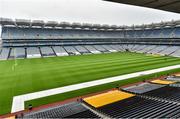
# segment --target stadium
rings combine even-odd
[[[158,23],[135,25],[130,26],[126,25],[121,26],[117,25],[82,23],[73,23],[57,21],[32,20],[26,19],[19,19],[4,18],[0,18],[0,24],[2,28],[0,43],[0,118],[9,118],[13,119],[18,118],[180,118],[180,93],[180,20],[166,21]],[[167,0],[164,4],[163,0],[147,2],[144,0],[137,0],[137,2],[130,0],[122,0],[122,2],[117,0],[107,1],[108,2],[115,2],[153,8],[179,13],[180,2],[177,0]]]

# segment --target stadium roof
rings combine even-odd
[[[66,28],[77,29],[75,28],[82,29],[99,30],[126,30],[143,29],[151,29],[158,28],[171,27],[175,27],[180,26],[180,20],[178,21],[173,21],[157,23],[147,24],[140,25],[124,26],[111,25],[105,24],[99,24],[79,23],[71,23],[65,22],[49,21],[45,22],[42,20],[32,20],[18,19],[14,20],[7,18],[0,18],[0,25],[5,26],[22,27],[31,27],[36,28],[36,27],[40,28],[44,28],[48,27],[53,28]]]
[[[139,6],[151,8],[162,10],[173,12],[180,13],[180,0],[104,0],[107,1],[116,2],[126,4]]]
[[[19,26],[21,25],[24,26],[22,25],[26,26],[29,26],[31,21],[31,20],[20,19],[16,19],[15,21],[15,25]]]

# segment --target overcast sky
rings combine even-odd
[[[16,19],[15,18],[33,19],[50,20],[73,22],[81,22],[105,24],[129,25],[136,24],[150,23],[154,22],[167,21],[174,19],[175,20],[180,19],[180,14],[173,13],[157,10],[152,9],[133,6],[126,5],[115,3],[108,2],[100,0],[0,0],[0,17],[4,17]]]

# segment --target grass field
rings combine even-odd
[[[64,86],[68,85],[73,84],[95,80],[109,77],[141,71],[163,67],[173,65],[180,64],[180,58],[166,57],[161,57],[147,56],[143,54],[129,53],[113,53],[109,54],[87,55],[78,56],[57,57],[38,59],[13,60],[5,61],[0,61],[0,114],[10,113],[12,101],[13,96],[33,92]],[[114,83],[94,87],[90,88],[76,91],[54,96],[52,96],[42,99],[30,101],[25,104],[31,103],[34,105],[39,105],[60,100],[66,99],[72,97],[77,96],[91,92],[99,91],[100,90],[110,88],[114,86]],[[127,84],[129,83],[138,81],[149,77],[142,77],[140,78],[136,78],[125,81],[118,82],[119,85]],[[180,71],[180,69],[176,69],[174,71]]]

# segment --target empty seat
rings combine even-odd
[[[80,53],[72,46],[64,46],[65,50],[67,51],[69,55],[80,55]]]
[[[180,87],[164,86],[166,87],[164,87],[154,90],[144,93],[144,95],[146,95],[160,98],[165,99],[172,100],[173,101],[180,102],[180,92],[179,94],[180,90]]]
[[[81,103],[76,102],[72,102],[70,103],[54,107],[48,108],[43,110],[31,112],[29,113],[25,113],[23,117],[21,118],[70,118],[74,117],[81,118],[81,117],[94,118],[95,116],[95,118],[99,117],[97,116],[89,110],[82,105]]]
[[[26,57],[25,54],[25,48],[12,48],[10,54],[9,59],[20,58],[25,58]]]
[[[99,51],[104,52],[110,52],[104,48],[100,45],[93,45],[93,47]]]
[[[88,49],[91,53],[96,54],[102,53],[96,49],[92,46],[88,45],[88,46],[85,45],[84,47]]]
[[[2,50],[0,54],[0,60],[6,60],[8,57],[10,49],[8,48],[2,48]]]
[[[40,52],[38,47],[28,47],[27,50],[27,58],[40,58],[41,56]]]
[[[81,46],[75,46],[75,49],[82,54],[89,54],[90,53],[85,47]]]
[[[55,46],[51,47],[53,48],[57,56],[68,56],[68,54],[64,49],[63,47],[59,46]]]
[[[179,113],[180,111],[179,108],[180,109],[179,105],[167,102],[164,102],[155,100],[147,99],[135,96],[136,97],[133,97],[120,101],[107,105],[103,106],[104,107],[97,108],[98,110],[108,115],[113,118],[158,118],[156,117],[160,118],[168,116],[173,112],[176,112],[172,115],[176,116],[178,115],[178,111]]]
[[[40,47],[41,52],[43,57],[55,56],[55,55],[51,47]]]
[[[111,52],[117,52],[117,50],[116,50],[109,45],[102,45],[102,47],[103,47],[107,50]]]
[[[154,90],[165,86],[165,85],[154,84],[150,83],[141,83],[143,84],[135,85],[125,88],[123,88],[123,90],[134,93],[140,94]]]

